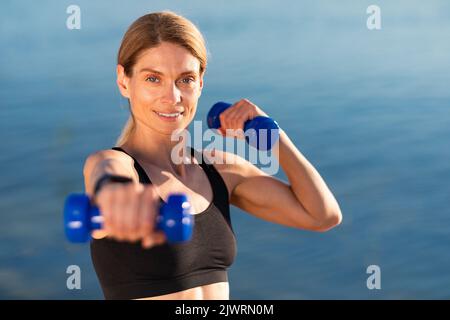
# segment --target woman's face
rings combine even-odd
[[[194,117],[203,85],[203,78],[199,75],[200,62],[187,50],[179,45],[164,42],[160,45],[142,52],[133,68],[132,77],[126,77],[122,66],[118,64],[117,73],[117,82],[122,95],[130,100],[131,109],[138,126],[143,125],[164,134],[172,134],[173,130],[179,128],[183,129],[187,127]]]

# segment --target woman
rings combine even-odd
[[[305,230],[326,231],[339,224],[342,220],[339,205],[316,170],[295,147],[284,131],[280,130],[280,137],[275,148],[281,166],[289,180],[287,184],[268,175],[241,157],[222,151],[198,151],[191,148],[190,162],[175,163],[171,158],[171,151],[178,142],[170,140],[173,130],[187,128],[194,117],[203,86],[203,78],[207,63],[207,52],[202,35],[190,21],[169,11],[144,15],[133,23],[124,35],[118,55],[117,84],[122,95],[129,100],[131,115],[117,143],[118,147],[94,153],[87,158],[84,169],[86,191],[98,205],[104,218],[104,229],[94,232],[90,253],[106,299],[229,299],[227,270],[236,256],[236,245],[229,214],[229,203],[245,211],[267,221]],[[187,194],[192,205],[195,223],[192,240],[181,244],[169,244],[162,232],[153,230],[159,203],[175,191]],[[241,129],[245,121],[259,115],[266,115],[259,107],[243,98],[221,114],[221,132],[225,135],[227,129]]]

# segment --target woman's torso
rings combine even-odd
[[[187,166],[186,177],[183,181],[170,172],[163,171],[151,164],[139,159],[139,165],[145,172],[138,172],[141,177],[144,173],[150,180],[152,185],[154,185],[161,199],[166,200],[171,193],[176,192],[182,192],[188,195],[190,201],[195,215],[195,219],[199,221],[213,217],[205,217],[208,213],[216,197],[216,202],[219,195],[215,195],[210,177],[210,173],[205,173],[205,166],[200,166],[196,158],[193,158],[194,163]],[[171,293],[151,296],[140,299],[229,299],[229,289],[228,280],[202,285]],[[220,165],[216,169],[222,178],[226,188],[228,190],[227,195],[229,201],[230,190],[233,190],[235,182],[232,175],[223,174],[220,170]],[[230,238],[227,242],[233,242]]]
[[[187,171],[191,179],[185,179],[189,182],[184,184],[171,174],[166,172],[161,173],[157,167],[151,165],[141,161],[140,164],[146,172],[153,184],[157,187],[158,193],[162,199],[167,199],[168,195],[174,190],[187,194],[189,198],[195,214],[204,212],[209,206],[213,199],[213,191],[208,178],[199,165],[197,161],[193,158],[195,165],[190,168],[192,171]],[[146,300],[160,300],[164,299],[171,300],[197,300],[202,299],[225,300],[229,299],[229,286],[228,282],[220,282],[201,286],[177,292],[164,295],[142,298]],[[216,167],[221,175],[229,191],[234,187],[230,185],[234,182],[229,175],[225,175],[220,172],[220,167]]]

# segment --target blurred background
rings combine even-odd
[[[264,1],[81,1],[0,1],[0,129],[2,141],[0,156],[0,299],[104,299],[91,263],[88,245],[73,245],[65,240],[62,221],[63,202],[69,193],[84,191],[82,168],[87,154],[113,146],[128,116],[127,102],[120,95],[115,83],[115,58],[124,32],[135,19],[149,12],[171,10],[190,19],[204,34],[210,54],[205,84],[195,119],[204,121],[211,104],[219,100],[232,101],[248,98],[277,120],[300,150],[319,171],[340,203],[344,218],[340,226],[326,233],[302,231],[271,224],[232,207],[232,219],[238,243],[238,255],[229,272],[230,299],[450,299],[450,228],[449,224],[450,138],[450,2],[444,0],[428,1]],[[73,3],[81,8],[81,30],[68,30],[66,8]],[[381,8],[381,30],[368,30],[366,9],[373,3]],[[70,264],[81,267],[81,290],[68,290],[66,269]],[[381,290],[368,290],[366,268],[377,264],[381,270]]]

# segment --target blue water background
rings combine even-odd
[[[103,299],[91,262],[88,245],[72,245],[65,241],[62,226],[62,206],[67,193],[83,191],[82,165],[87,155],[94,151],[112,147],[128,115],[125,100],[120,96],[115,83],[115,58],[123,34],[131,22],[144,13],[169,9],[186,16],[198,26],[207,40],[210,58],[196,120],[204,120],[209,107],[218,100],[234,101],[247,97],[277,120],[300,150],[321,174],[340,203],[344,218],[342,225],[325,234],[291,229],[259,220],[233,207],[232,218],[238,242],[238,257],[229,272],[231,299],[417,299],[450,298],[450,142],[450,1],[376,1],[381,9],[382,29],[370,31],[366,26],[367,8],[372,1],[101,1],[4,1],[0,3],[0,128],[2,142],[0,159],[0,299]],[[67,290],[66,267],[77,264],[82,270],[82,290]],[[66,8],[71,4],[81,6],[81,30],[68,30]],[[368,290],[366,267],[377,264],[381,269],[381,290]]]

